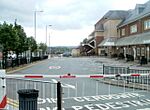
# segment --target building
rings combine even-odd
[[[133,57],[133,60],[139,60],[142,58],[140,57],[145,57],[147,61],[150,59],[150,24],[150,1],[149,1],[144,4],[137,4],[135,8],[136,9],[130,10],[130,11],[129,15],[118,25],[118,32],[119,38],[116,43],[116,48],[117,48],[119,53],[123,53],[125,57],[129,56]]]
[[[73,48],[71,53],[73,57],[79,57],[80,55],[80,49],[78,48],[74,48],[74,50]]]
[[[99,49],[98,48],[99,52],[99,56],[100,55],[110,56],[113,55],[116,51],[115,43],[118,38],[118,34],[117,27],[125,18],[128,14],[128,11],[116,10],[111,10],[109,11],[97,22],[95,26],[99,27],[103,27],[100,29],[103,30],[101,34],[104,36],[104,40],[98,45]]]
[[[131,10],[126,11],[122,10],[111,10],[106,13],[95,25],[95,29],[94,30],[89,36],[87,39],[84,39],[80,46],[80,48],[81,52],[85,55],[94,54],[103,55],[113,57],[125,58],[129,61],[130,60],[134,61],[135,60],[141,60],[141,58],[147,60],[145,61],[149,61],[150,57],[150,0],[149,1],[143,4],[137,4],[135,8]]]
[[[85,38],[83,41],[82,43],[81,41],[80,47],[81,51],[80,49],[81,55],[98,55],[98,45],[103,39],[103,38],[102,34],[99,33],[102,33],[98,30],[94,30],[88,37],[89,38]]]

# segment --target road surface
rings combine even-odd
[[[69,78],[65,79],[55,78],[43,78],[41,79],[35,79],[38,80],[42,80],[43,82],[26,81],[15,79],[11,79],[7,80],[7,85],[8,89],[7,90],[9,98],[17,100],[18,98],[16,91],[19,89],[29,88],[31,89],[35,88],[39,90],[39,94],[38,105],[39,110],[55,110],[56,104],[56,84],[58,80],[62,83],[63,89],[62,93],[63,101],[62,105],[64,110],[119,110],[145,110],[150,109],[150,95],[148,91],[133,89],[123,87],[108,85],[100,82],[99,80],[87,78]],[[20,74],[24,75],[28,74],[37,75],[35,74],[46,75],[64,75],[68,74],[75,75],[102,74],[102,65],[104,64],[108,64],[110,63],[108,59],[94,58],[90,58],[86,57],[88,58],[52,58],[48,60],[43,61],[29,68],[15,72],[14,74]],[[116,65],[116,62],[111,62],[112,65]]]

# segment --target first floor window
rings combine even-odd
[[[124,28],[122,29],[121,30],[121,36],[125,36],[125,28]]]
[[[137,31],[137,25],[136,24],[131,26],[130,27],[130,33],[133,34],[131,33],[136,33]]]
[[[150,29],[150,19],[145,21],[144,22],[144,30]]]

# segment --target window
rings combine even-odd
[[[137,56],[140,56],[140,48],[137,48]]]
[[[125,36],[125,28],[124,28],[122,29],[121,30],[121,36]]]
[[[137,25],[136,24],[131,26],[130,27],[130,33],[136,33],[137,31]]]
[[[144,30],[150,29],[150,19],[145,21],[144,22]]]

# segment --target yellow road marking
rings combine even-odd
[[[7,103],[12,106],[18,108],[19,106],[19,102],[16,100],[12,100],[14,99],[7,98]]]

